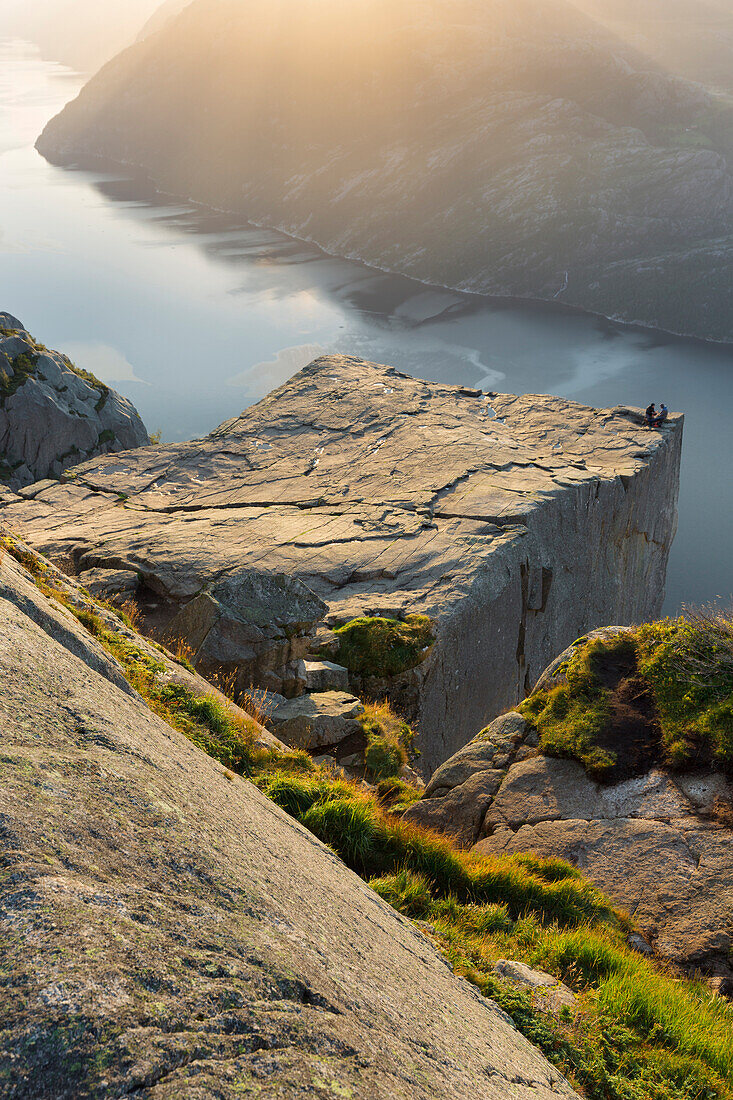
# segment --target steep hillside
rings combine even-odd
[[[308,833],[249,784],[214,761],[153,713],[123,679],[119,666],[64,607],[38,591],[30,577],[8,556],[0,564],[0,719],[2,731],[0,802],[3,826],[1,902],[0,1094],[10,1099],[142,1096],[147,1098],[340,1097],[429,1100],[437,1095],[480,1096],[489,1100],[572,1097],[574,1093],[493,1004],[453,976],[428,942]]]
[[[729,1100],[733,1093],[730,1006],[699,983],[676,979],[634,950],[629,922],[571,867],[557,860],[469,855],[399,819],[416,792],[394,781],[371,788],[336,778],[303,756],[253,741],[256,732],[192,680],[176,684],[159,678],[162,654],[74,584],[11,535],[3,535],[0,568],[0,716],[3,731],[0,794],[6,874],[0,882],[0,959],[5,995],[0,1001],[0,1092],[16,1099],[138,1096],[152,1100],[228,1098],[410,1100],[447,1095],[488,1100],[575,1096],[559,1073],[568,1074],[587,1100]],[[430,940],[473,986],[456,980],[439,960]],[[519,1032],[543,1049],[553,1066],[544,1061]],[[368,890],[343,863],[372,881]],[[406,914],[402,920],[378,896]]]
[[[727,100],[667,73],[565,0],[441,0],[428,6],[415,0],[298,3],[294,0],[196,0],[174,20],[107,66],[45,130],[37,146],[48,159],[64,163],[89,154],[143,165],[163,188],[270,223],[341,253],[438,283],[487,293],[550,299],[679,332],[733,340],[728,297],[733,261],[732,109]]]

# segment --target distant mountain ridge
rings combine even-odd
[[[726,97],[669,74],[563,0],[443,1],[427,5],[411,0],[359,0],[302,5],[290,0],[195,0],[175,18],[111,62],[43,132],[37,148],[52,161],[65,162],[88,154],[144,166],[161,187],[313,240],[329,251],[444,285],[492,295],[552,299],[631,322],[724,341],[733,339],[729,294],[733,273],[733,108]]]
[[[30,41],[37,45],[46,59],[62,62],[83,72],[93,72],[133,41],[140,27],[154,13],[159,0],[30,0],[0,0],[0,25],[3,37],[16,37]]]

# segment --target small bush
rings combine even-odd
[[[712,763],[729,770],[733,770],[733,616],[711,608],[687,613],[684,617],[643,625],[637,631],[640,671],[651,685],[660,718],[663,739],[668,761],[674,767]]]
[[[388,677],[397,675],[415,667],[423,661],[435,640],[430,620],[426,616],[412,615],[403,620],[375,617],[367,617],[355,619],[336,629],[337,647],[334,656],[336,661],[357,675],[377,677]]]
[[[407,763],[414,744],[414,734],[409,725],[398,716],[387,701],[376,703],[366,704],[364,712],[359,720],[367,736],[367,747],[365,753],[365,765],[368,778],[372,781],[378,781],[398,776],[401,770]]]

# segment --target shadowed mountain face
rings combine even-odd
[[[733,110],[726,99],[666,72],[569,3],[558,0],[441,0],[430,5],[412,0],[354,0],[350,4],[196,0],[176,18],[109,64],[45,130],[37,145],[45,157],[62,163],[87,154],[143,165],[163,188],[276,225],[334,251],[438,283],[491,294],[546,298],[675,331],[719,339],[733,339],[727,296],[733,270]]]
[[[598,20],[628,43],[680,75],[733,92],[733,0],[575,0],[579,8]]]

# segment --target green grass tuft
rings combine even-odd
[[[414,752],[414,734],[409,725],[395,713],[392,707],[387,701],[376,703],[366,703],[363,715],[359,720],[367,736],[367,747],[365,753],[366,776],[373,782],[397,777]]]
[[[335,630],[337,645],[332,657],[356,675],[378,677],[389,677],[397,675],[415,667],[423,661],[435,640],[430,619],[421,615],[412,615],[403,620],[375,617],[367,617],[354,619]]]
[[[713,764],[733,771],[733,623],[730,616],[715,610],[704,610],[676,619],[669,619],[641,626],[636,633],[639,651],[639,670],[652,687],[659,716],[667,761],[675,767],[699,764]]]

